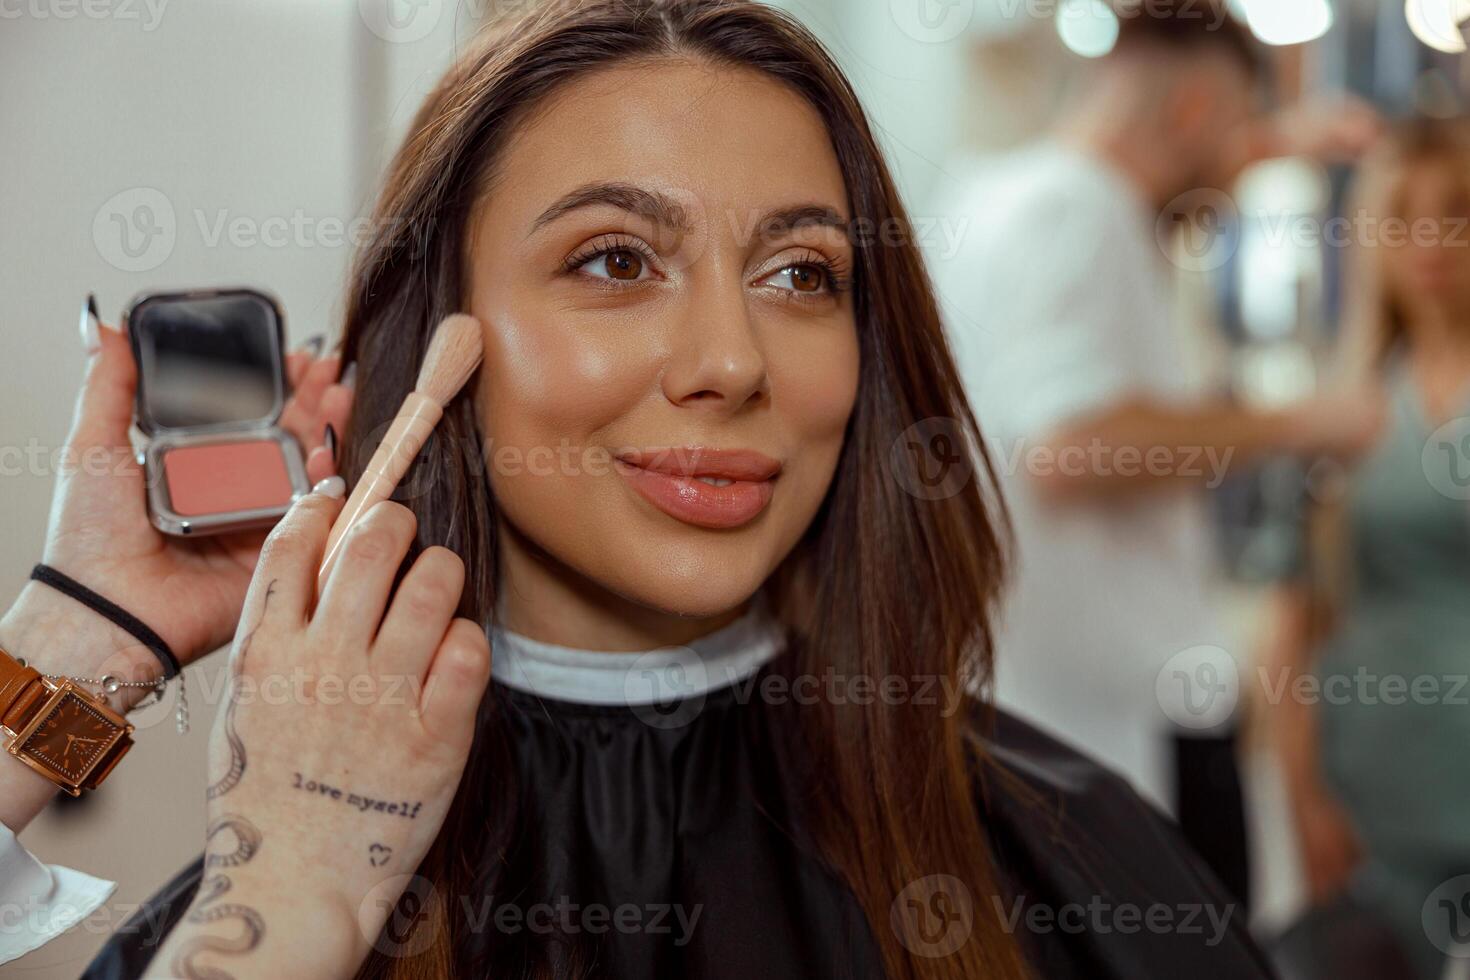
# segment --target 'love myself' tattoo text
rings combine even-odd
[[[371,811],[400,816],[415,820],[423,802],[417,801],[379,799],[352,792],[316,780],[305,778],[300,772],[294,772],[292,784],[293,788],[341,802],[362,812]]]

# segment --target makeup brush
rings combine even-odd
[[[318,579],[318,594],[322,590],[336,560],[345,534],[371,506],[390,497],[442,417],[444,406],[456,396],[479,365],[483,356],[483,341],[480,324],[474,317],[464,314],[452,314],[441,321],[432,339],[413,390],[407,397],[331,530]]]

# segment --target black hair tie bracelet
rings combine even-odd
[[[162,700],[165,684],[173,678],[179,678],[178,699],[175,711],[176,728],[181,735],[189,731],[189,712],[179,661],[165,641],[143,622],[122,608],[48,565],[38,564],[32,568],[30,578],[62,593],[93,610],[131,635],[150,650],[162,665],[165,676],[154,684],[154,701],[144,700],[135,705],[134,710]],[[72,680],[99,684],[108,695],[121,686],[140,686],[133,682],[121,682],[109,676],[97,680],[86,678],[71,678]]]
[[[180,673],[181,667],[177,658],[164,640],[143,622],[114,603],[77,582],[68,576],[44,564],[36,564],[29,577],[72,598],[110,621],[134,637],[157,657],[163,667],[165,680],[170,680]]]

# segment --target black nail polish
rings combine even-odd
[[[97,315],[95,297],[90,292],[86,298],[79,319],[79,335],[85,350],[89,355],[97,352],[100,348],[100,319]]]
[[[325,427],[324,436],[324,444],[329,451],[335,464],[337,458],[338,442],[338,438],[334,428],[329,422]]]
[[[305,351],[309,352],[313,359],[320,357],[325,345],[326,338],[324,334],[316,334],[306,340],[299,349]]]

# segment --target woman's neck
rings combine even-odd
[[[1406,323],[1405,335],[1407,359],[1420,394],[1424,413],[1437,425],[1462,412],[1467,389],[1470,384],[1470,319],[1437,306],[1426,306],[1412,312]]]
[[[749,601],[711,616],[686,616],[654,609],[615,593],[556,559],[502,521],[500,534],[499,579],[495,621],[502,628],[540,642],[568,648],[609,651],[640,651],[686,645],[737,620],[749,607]]]
[[[1444,357],[1459,358],[1470,355],[1470,311],[1463,311],[1440,304],[1424,303],[1411,310],[1406,320],[1406,337],[1417,357],[1436,358]]]

